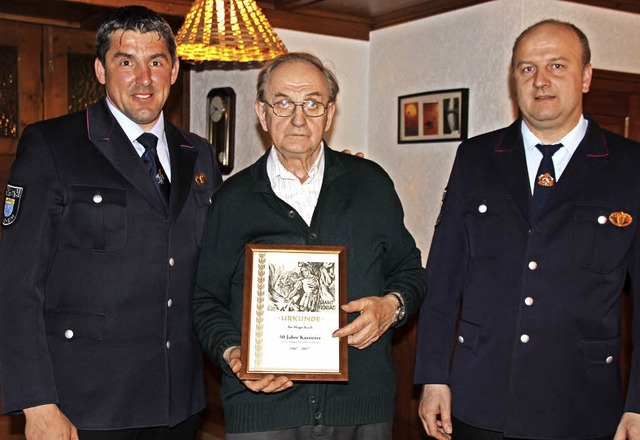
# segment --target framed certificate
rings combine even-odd
[[[332,338],[332,332],[347,324],[347,314],[339,307],[346,302],[347,288],[346,247],[248,244],[246,248],[241,356],[242,366],[239,377],[243,379],[258,379],[267,374],[284,375],[295,381],[348,381],[347,338]]]

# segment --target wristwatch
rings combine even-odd
[[[406,313],[406,309],[404,304],[404,300],[401,294],[397,292],[389,292],[389,294],[395,296],[398,302],[398,305],[395,312],[395,317],[394,321],[392,325],[394,325],[401,321],[404,317]]]

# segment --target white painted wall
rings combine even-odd
[[[541,19],[554,18],[572,22],[582,29],[590,39],[594,68],[640,73],[640,15],[620,12],[555,0],[498,0],[373,32],[368,42],[277,29],[278,34],[290,51],[310,51],[335,68],[341,88],[338,100],[338,114],[328,140],[334,148],[349,148],[363,151],[387,170],[395,182],[406,212],[406,221],[426,259],[441,195],[446,184],[458,142],[413,144],[397,144],[397,96],[435,90],[466,87],[470,89],[469,110],[469,135],[472,136],[510,124],[515,116],[508,92],[509,61],[513,41],[522,30]],[[247,71],[212,71],[191,73],[191,130],[206,136],[205,112],[206,95],[211,88],[230,86],[237,93],[236,148],[236,171],[254,162],[264,150],[253,108],[257,70]]]
[[[304,51],[312,53],[317,56],[335,72],[340,86],[337,103],[337,113],[330,131],[326,137],[328,143],[335,149],[352,148],[365,152],[367,144],[368,79],[369,75],[368,56],[369,43],[365,41],[317,35],[281,29],[275,30],[289,51]],[[254,110],[254,105],[256,94],[256,81],[259,70],[213,70],[191,73],[191,131],[206,137],[207,133],[206,118],[206,96],[211,88],[232,87],[236,94],[235,159],[234,172],[241,170],[256,161],[270,145],[265,145],[266,138],[261,137],[262,131]]]

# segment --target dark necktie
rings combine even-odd
[[[556,182],[555,173],[552,157],[562,146],[562,144],[555,144],[551,145],[537,144],[536,146],[543,155],[542,159],[535,178],[534,189],[532,201],[532,205],[534,217],[538,217],[546,201]]]
[[[155,186],[163,197],[164,201],[168,204],[169,199],[170,187],[168,179],[161,165],[156,151],[158,139],[154,134],[145,132],[136,139],[146,149],[142,156],[143,162],[147,170],[152,177]]]

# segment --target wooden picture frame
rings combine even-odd
[[[334,338],[331,333],[347,324],[347,314],[339,307],[347,301],[347,287],[346,246],[316,246],[248,244],[246,249],[241,352],[242,369],[239,374],[240,379],[258,379],[267,374],[283,375],[294,381],[348,381],[348,351],[347,338]]]
[[[467,139],[468,111],[468,88],[457,89],[442,90],[402,96],[398,97],[398,143],[419,143],[457,141]]]

